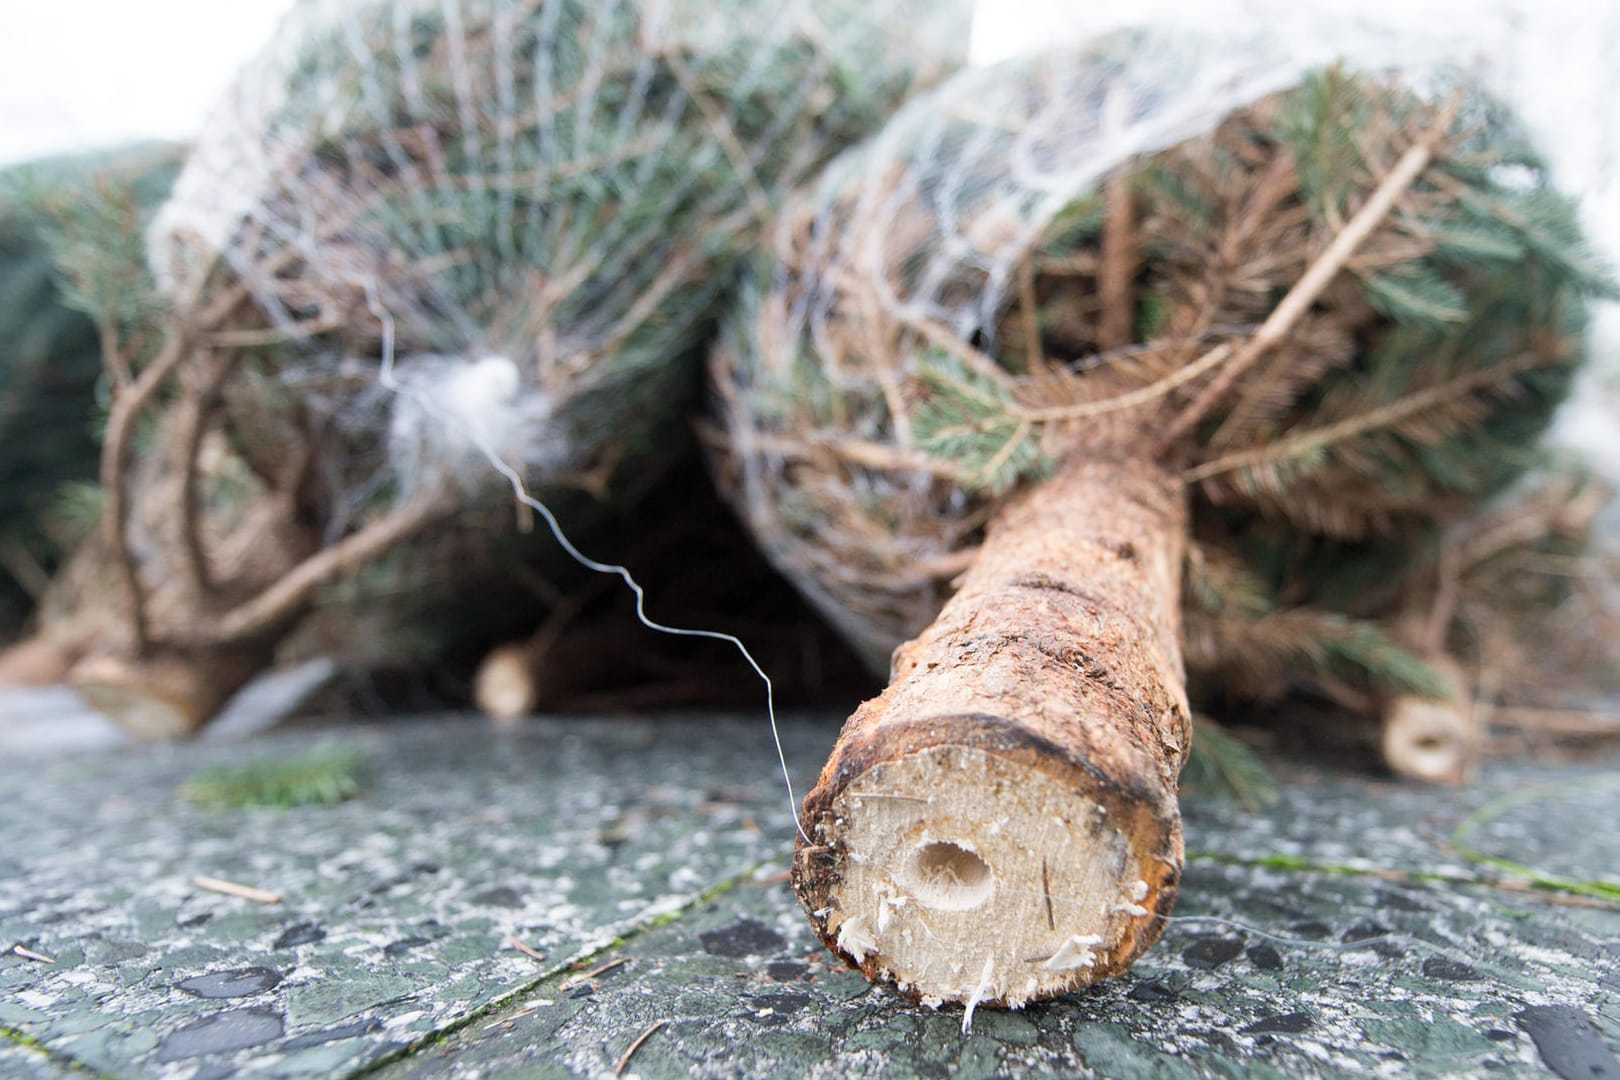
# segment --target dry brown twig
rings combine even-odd
[[[506,943],[517,951],[539,962],[544,962],[547,958],[545,954],[533,948],[514,936],[509,936]]]
[[[661,1019],[648,1026],[626,1049],[618,1059],[615,1065],[614,1072],[615,1077],[622,1076],[632,1058],[650,1038],[669,1024],[669,1020]]]
[[[559,990],[564,991],[573,989],[626,965],[631,961],[629,957],[619,957],[599,965],[567,980],[559,986]]]

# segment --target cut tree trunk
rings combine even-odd
[[[1483,753],[1484,737],[1469,690],[1469,682],[1461,666],[1447,657],[1424,656],[1425,663],[1442,678],[1451,694],[1446,700],[1404,694],[1391,700],[1384,709],[1380,748],[1385,764],[1398,775],[1431,783],[1461,784],[1473,779]]]
[[[68,674],[68,682],[90,706],[141,739],[151,741],[168,740],[191,736],[214,717],[237,691],[270,664],[274,651],[274,637],[240,645],[209,650],[202,654],[160,651],[136,658],[110,655],[93,656],[80,663]]]
[[[885,977],[922,1001],[1022,1005],[1119,973],[1159,937],[1177,891],[1184,857],[1176,781],[1189,749],[1190,723],[1179,642],[1180,585],[1188,527],[1182,483],[1151,463],[1070,460],[1038,487],[1011,501],[991,524],[983,551],[933,626],[896,651],[890,688],[854,713],[805,808],[793,882],[823,940],[871,978]]]
[[[506,644],[493,649],[480,664],[473,682],[473,695],[476,706],[488,717],[500,724],[511,724],[534,713],[542,699],[536,670],[541,660],[532,655],[529,641]]]
[[[476,705],[486,715],[500,724],[510,724],[552,705],[572,693],[611,682],[614,671],[622,671],[625,663],[618,648],[626,631],[621,624],[610,638],[594,633],[550,633],[547,625],[528,640],[507,644],[492,650],[480,665],[474,679],[473,694]]]

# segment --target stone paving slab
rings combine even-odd
[[[212,1077],[234,1074],[608,1076],[636,1036],[665,1020],[626,1065],[635,1075],[992,1075],[1025,1072],[1115,1075],[1482,1075],[1620,1076],[1620,911],[1566,891],[1529,892],[1490,884],[1507,873],[1463,852],[1503,856],[1566,880],[1620,882],[1620,772],[1608,766],[1495,768],[1475,788],[1442,792],[1308,768],[1282,768],[1282,801],[1258,814],[1206,797],[1186,800],[1189,865],[1180,908],[1162,943],[1125,979],[1017,1014],[981,1010],[964,1037],[961,1010],[912,1007],[840,967],[818,947],[782,880],[792,833],[774,750],[762,719],[541,722],[504,735],[471,718],[261,735],[237,744],[7,754],[0,793],[0,1075]],[[355,749],[367,763],[363,797],[332,808],[216,810],[177,797],[178,787],[209,765],[303,753],[327,742]],[[783,730],[801,794],[837,729],[834,717],[790,720]],[[198,873],[281,892],[283,903],[269,906],[196,889]],[[4,953],[14,942],[56,958],[52,966]],[[512,935],[547,956],[540,962],[507,946]]]
[[[709,725],[698,740],[691,724],[619,723],[539,724],[504,735],[468,718],[330,733],[288,732],[233,746],[197,745],[66,755],[0,771],[0,951],[18,943],[57,960],[53,966],[0,954],[0,1026],[90,1068],[120,1075],[205,1076],[250,1069],[276,1074],[334,1074],[374,1063],[528,985],[545,972],[683,906],[781,849],[756,821],[769,808],[785,821],[786,799],[761,763],[757,726]],[[216,810],[190,804],[176,790],[205,767],[244,759],[290,757],[327,741],[354,748],[368,764],[365,796],[333,808]],[[284,902],[268,905],[199,890],[192,880],[201,874],[275,891]],[[541,963],[505,945],[510,935],[551,958]]]
[[[45,1051],[5,1041],[0,1041],[0,1075],[15,1080],[82,1080],[86,1074],[82,1071],[77,1071],[52,1058]]]
[[[1279,802],[1257,814],[1229,800],[1190,799],[1183,805],[1188,848],[1209,855],[1248,861],[1261,854],[1279,863],[1294,859],[1320,866],[1387,869],[1468,880],[1491,876],[1481,864],[1465,859],[1453,839],[1461,827],[1467,849],[1532,866],[1554,876],[1605,882],[1620,889],[1620,767],[1613,763],[1571,767],[1497,765],[1468,787],[1438,789],[1379,777],[1355,776],[1322,768],[1282,765],[1275,770],[1285,784]]]
[[[1185,913],[1216,908],[1225,916],[1273,929],[1287,941],[1222,924],[1178,921],[1126,978],[1017,1013],[980,1010],[964,1036],[960,1007],[936,1011],[908,1005],[832,961],[819,946],[778,874],[744,883],[688,917],[645,934],[610,955],[626,963],[578,986],[555,978],[504,1010],[396,1064],[386,1077],[611,1076],[619,1057],[649,1026],[666,1021],[632,1057],[626,1072],[650,1078],[693,1076],[953,1076],[968,1078],[1029,1074],[1186,1077],[1529,1074],[1549,1067],[1536,1042],[1559,1024],[1571,1027],[1554,1051],[1620,1042],[1613,946],[1620,915],[1591,928],[1565,910],[1475,887],[1391,884],[1374,877],[1267,872],[1203,862],[1187,873]]]

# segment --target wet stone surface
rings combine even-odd
[[[772,751],[756,725],[544,722],[506,735],[473,718],[376,728],[272,734],[241,743],[37,755],[0,777],[0,1029],[69,1061],[113,1075],[193,1076],[219,1069],[334,1075],[376,1063],[524,988],[545,973],[673,912],[779,851],[787,803],[768,771]],[[330,742],[357,750],[367,762],[364,796],[336,807],[215,809],[181,799],[178,788],[208,766],[291,757]],[[261,904],[196,888],[199,873],[279,893],[280,904]],[[8,953],[18,942],[58,962],[44,965]],[[806,730],[797,749],[813,758],[820,734]],[[548,958],[540,962],[507,946],[513,936]]]
[[[1464,849],[1505,858],[1561,878],[1616,881],[1620,829],[1567,824],[1620,821],[1620,772],[1609,766],[1494,768],[1475,789],[1439,792],[1309,769],[1285,769],[1283,802],[1256,815],[1214,800],[1187,800],[1188,865],[1177,921],[1128,977],[1017,1013],[980,1010],[964,1036],[961,1010],[915,1008],[842,967],[817,945],[785,882],[789,828],[773,751],[762,721],[545,722],[503,736],[471,718],[260,736],[242,744],[41,753],[0,774],[0,951],[18,943],[56,959],[51,965],[0,952],[0,1075],[209,1077],[227,1075],[608,1076],[642,1034],[625,1075],[993,1076],[1024,1072],[1118,1076],[1551,1075],[1620,1076],[1620,911],[1566,893],[1523,891]],[[207,810],[177,797],[178,787],[207,765],[294,754],[332,740],[360,751],[369,765],[365,796],[334,808]],[[828,717],[786,724],[787,752],[805,783],[837,730]],[[272,906],[196,889],[197,873],[276,891],[284,901]],[[547,956],[539,961],[508,946],[511,935]]]

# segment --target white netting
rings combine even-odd
[[[401,382],[423,400],[459,397],[504,360],[522,381],[478,415],[478,438],[542,478],[614,469],[618,457],[650,453],[691,382],[691,353],[729,280],[731,262],[776,196],[840,146],[870,131],[910,90],[939,78],[966,48],[964,5],[916,0],[872,6],[853,0],[699,2],[695,0],[305,0],[217,110],[151,235],[153,264],[186,322],[219,320],[221,298],[241,284],[252,299],[223,320],[229,328],[261,327],[288,379],[307,388],[325,381],[324,400],[368,415],[334,422],[363,436],[342,451],[358,464],[337,486],[348,494],[368,488],[383,465],[371,434],[392,429],[390,467],[414,468],[404,482],[417,487],[462,463],[464,446],[407,410],[389,421],[369,392],[383,344],[379,308],[392,320]]]
[[[1536,207],[1531,215],[1562,236],[1570,216],[1522,145],[1522,129],[1499,104],[1512,85],[1482,52],[1451,53],[1384,23],[1306,19],[1197,31],[1131,30],[1075,48],[963,73],[907,107],[868,145],[832,163],[814,190],[785,214],[773,249],[774,269],[757,280],[714,363],[731,434],[729,459],[744,514],[776,560],[871,659],[930,621],[995,505],[978,491],[1036,477],[1065,453],[1153,454],[1156,437],[1220,380],[1211,375],[1252,336],[1412,144],[1431,128],[1454,87],[1463,89],[1459,159],[1480,152],[1511,163],[1482,173],[1476,182]],[[1469,365],[1491,368],[1496,350],[1523,347],[1513,332],[1491,340],[1484,325],[1497,317],[1432,272],[1401,265],[1433,249],[1423,214],[1440,227],[1461,221],[1443,184],[1396,210],[1393,224],[1351,262],[1348,285],[1300,308],[1288,337],[1256,371],[1270,380],[1205,447],[1190,431],[1168,465],[1199,481],[1198,495],[1321,535],[1356,540],[1397,513],[1442,517],[1462,507],[1438,498],[1489,489],[1516,465],[1487,481],[1467,479],[1434,445],[1487,422],[1525,442],[1562,391],[1568,351],[1548,351],[1537,388],[1484,393],[1431,428],[1352,445],[1302,500],[1294,481],[1329,458],[1306,448],[1299,460],[1239,469],[1231,484],[1207,482],[1198,466],[1330,420],[1362,421],[1336,407],[1372,409],[1353,376],[1319,401],[1310,393],[1322,373],[1352,370],[1387,330],[1381,312],[1398,305],[1411,322],[1455,327]],[[1319,145],[1325,160],[1288,157],[1270,188],[1248,168],[1308,104],[1262,105],[1253,140],[1182,160],[1186,191],[1159,199],[1140,262],[1173,286],[1159,294],[1168,322],[1143,332],[1144,306],[1110,343],[1095,325],[1070,335],[1057,323],[1095,320],[1107,278],[1104,180],[1129,162],[1213,130],[1219,120],[1284,88],[1330,93],[1304,76],[1342,58],[1355,70],[1398,74],[1398,86],[1297,145]],[[1272,208],[1226,237],[1239,255],[1226,256],[1189,209],[1185,226],[1175,221],[1177,199],[1221,198],[1224,169],[1237,190]],[[1508,265],[1493,222],[1474,221],[1476,249],[1443,257],[1494,263],[1497,289]],[[1396,392],[1439,401],[1448,374],[1396,374]],[[1041,344],[1057,338],[1074,346],[1055,354]],[[1019,348],[1007,348],[1008,330],[1023,332]],[[1548,315],[1525,311],[1524,328]]]
[[[1052,215],[1125,161],[1205,130],[1234,108],[1296,81],[1301,73],[1336,61],[1422,80],[1432,71],[1476,85],[1511,111],[1530,137],[1560,190],[1578,198],[1595,244],[1620,266],[1620,110],[1610,109],[1612,64],[1620,57],[1620,11],[1597,5],[1532,5],[1512,0],[1482,6],[1470,3],[1306,5],[1239,0],[1193,8],[1143,1],[1108,10],[1065,5],[1037,10],[1034,22],[1018,23],[1021,4],[980,6],[980,58],[1045,50],[1123,25],[1132,27],[1116,48],[1117,70],[1049,64],[1035,103],[991,66],[955,79],[947,99],[916,102],[881,135],[863,161],[905,158],[915,164],[903,181],[881,195],[894,207],[911,198],[927,199],[947,229],[967,205],[991,201],[963,186],[965,177],[982,176],[1003,159],[1013,164],[993,222],[975,221],[972,231],[938,237],[938,255],[911,295],[892,298],[898,313],[932,317],[966,334],[984,332],[1002,301],[1014,265]],[[983,274],[986,286],[969,305],[939,295],[942,280],[965,268]],[[947,133],[964,121],[998,116],[1008,117],[1004,131],[980,122],[977,140],[955,143]],[[855,157],[829,168],[823,191],[848,188]],[[891,254],[876,237],[864,268],[869,273]],[[1014,28],[1004,39],[988,32],[990,28]],[[1600,348],[1620,346],[1620,335]]]
[[[1353,58],[1372,47],[1382,54],[1465,66],[1515,112],[1530,134],[1559,188],[1578,199],[1589,234],[1611,264],[1620,267],[1620,108],[1615,108],[1615,68],[1620,62],[1620,5],[1580,0],[1210,0],[1193,5],[1170,0],[1137,0],[1111,5],[1072,4],[1061,0],[980,0],[975,14],[974,61],[990,63],[1128,26],[1225,28],[1237,25],[1264,26],[1290,48],[1314,55],[1344,51]],[[1585,384],[1569,403],[1554,436],[1581,451],[1620,483],[1620,305],[1604,304],[1595,312],[1591,336],[1594,361]]]
[[[513,489],[537,488],[586,536],[641,497],[688,442],[701,384],[701,350],[747,252],[782,195],[835,153],[876,129],[904,99],[961,66],[967,45],[966,0],[456,0],[303,0],[215,110],[148,239],[161,327],[108,360],[115,382],[105,466],[111,551],[87,573],[115,575],[130,616],[87,635],[84,649],[121,661],[170,663],[191,682],[184,723],[199,723],[321,603],[339,628],[362,612],[388,626],[386,641],[358,632],[360,651],[396,662],[433,658],[402,646],[418,632],[470,648],[495,633],[472,598],[532,613],[505,575],[550,563],[527,579],[539,598],[562,559],[548,537],[520,535],[546,505],[513,511]]]

